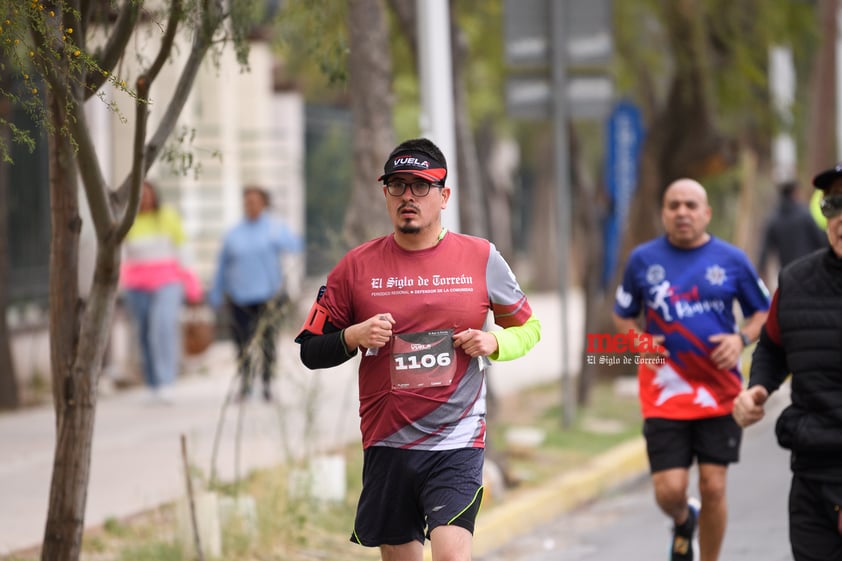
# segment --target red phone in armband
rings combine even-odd
[[[306,332],[316,335],[324,335],[324,327],[329,318],[328,310],[319,303],[325,291],[326,287],[322,286],[319,290],[317,297],[306,317],[303,325],[296,339]]]

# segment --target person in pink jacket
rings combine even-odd
[[[138,339],[142,369],[145,382],[155,400],[163,402],[169,401],[167,388],[175,381],[181,358],[180,314],[185,296],[185,285],[189,290],[186,298],[193,303],[201,299],[201,285],[194,280],[184,283],[191,278],[181,264],[180,251],[184,238],[180,217],[174,209],[161,203],[152,182],[145,181],[142,187],[140,206],[135,222],[124,241],[120,285],[123,291],[123,298],[132,319]]]

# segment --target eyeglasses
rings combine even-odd
[[[409,183],[403,181],[395,180],[393,181],[389,181],[386,185],[388,192],[391,196],[400,197],[405,193],[407,187],[409,187],[412,194],[417,197],[425,197],[429,192],[431,187],[433,186],[441,188],[442,185],[422,181]]]
[[[833,218],[842,213],[842,195],[836,194],[838,195],[828,195],[823,198],[820,203],[820,209],[823,216],[827,218]]]

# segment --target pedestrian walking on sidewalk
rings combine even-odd
[[[821,210],[827,221],[827,236],[829,247],[799,260],[781,271],[769,315],[752,358],[748,387],[735,400],[733,414],[739,424],[745,428],[763,418],[765,403],[791,373],[791,403],[780,415],[776,424],[777,441],[782,447],[790,450],[792,478],[789,499],[789,537],[795,561],[819,561],[842,558],[842,398],[842,163],[814,177],[813,183],[822,193]]]
[[[217,312],[227,303],[230,317],[230,330],[237,348],[240,398],[246,398],[251,394],[255,369],[259,368],[263,386],[263,396],[266,401],[272,400],[271,381],[274,375],[278,330],[281,310],[286,301],[286,294],[281,259],[283,254],[301,251],[301,239],[286,224],[269,214],[270,196],[266,190],[257,186],[248,186],[243,191],[244,218],[227,232],[223,241],[212,286],[208,296],[209,303]]]
[[[432,560],[469,559],[475,520],[483,495],[482,478],[485,438],[485,369],[488,360],[510,360],[523,355],[540,339],[540,325],[509,266],[492,243],[484,239],[450,232],[442,227],[441,215],[451,195],[444,154],[427,138],[403,141],[388,157],[381,177],[385,205],[394,226],[394,232],[360,245],[346,254],[329,274],[299,334],[302,362],[310,369],[334,367],[361,353],[358,377],[362,440],[364,450],[363,485],[351,541],[379,549],[383,560],[422,561],[424,539],[431,539]],[[483,331],[489,311],[503,330]]]
[[[170,402],[169,388],[176,378],[181,359],[181,334],[180,315],[185,295],[190,303],[197,303],[202,297],[200,283],[183,264],[184,260],[181,252],[184,236],[180,217],[172,207],[160,203],[157,191],[151,181],[145,180],[142,186],[138,215],[124,242],[120,279],[123,299],[128,309],[137,338],[144,379],[154,401],[165,403]]]
[[[727,521],[726,480],[728,464],[738,461],[742,431],[731,416],[733,400],[743,387],[739,361],[742,350],[757,338],[769,307],[769,294],[744,252],[706,232],[712,214],[703,185],[686,177],[669,184],[663,196],[661,217],[666,234],[633,249],[616,295],[613,318],[617,331],[641,337],[638,317],[643,314],[645,337],[658,343],[661,350],[639,362],[638,375],[643,427],[656,503],[673,522],[671,561],[694,560],[693,541],[697,525],[701,561],[717,561],[723,540]],[[695,459],[698,463],[701,506],[688,497],[689,469]],[[739,302],[745,321],[739,330],[732,310],[735,302]]]

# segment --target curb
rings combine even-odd
[[[596,457],[581,468],[563,474],[541,486],[503,500],[480,513],[477,521],[473,544],[473,556],[484,555],[504,545],[513,539],[565,512],[569,511],[600,495],[606,491],[647,472],[648,468],[645,441],[642,436],[626,442]],[[425,560],[432,559],[427,548]]]

